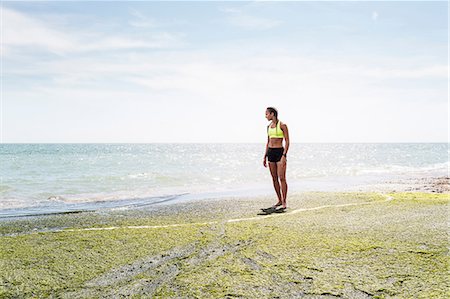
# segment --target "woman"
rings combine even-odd
[[[272,107],[268,107],[266,110],[266,116],[267,120],[271,121],[267,129],[268,137],[266,147],[266,151],[263,160],[264,167],[267,167],[267,159],[268,161],[274,187],[278,198],[278,202],[270,208],[264,209],[267,213],[270,209],[274,212],[283,212],[287,207],[286,202],[288,185],[287,187],[286,177],[287,153],[289,149],[289,135],[287,125],[278,120],[278,111]],[[285,147],[283,147],[283,138],[285,141]]]

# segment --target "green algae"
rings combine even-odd
[[[4,231],[28,233],[1,237],[0,250],[0,297],[62,297],[97,298],[112,295],[140,298],[248,298],[336,296],[347,298],[367,297],[380,298],[448,298],[449,270],[447,219],[448,194],[392,193],[393,201],[385,201],[385,197],[374,193],[321,193],[303,194],[291,200],[292,209],[299,207],[372,202],[367,204],[342,208],[328,208],[248,221],[225,223],[225,217],[254,216],[256,208],[249,212],[233,202],[218,202],[200,212],[175,211],[150,217],[144,213],[135,219],[129,215],[117,217],[98,215],[69,215],[37,221],[42,229],[56,226],[78,228],[91,226],[102,227],[114,225],[153,225],[202,222],[217,220],[217,224],[201,224],[151,229],[124,229],[93,231],[69,231],[32,233],[33,221],[27,220],[27,228],[14,229],[15,222],[3,226]],[[133,264],[124,279],[101,283],[109,274],[120,273],[122,267]],[[149,255],[158,261],[155,267],[139,270],[147,265]],[[255,201],[243,202],[242,206],[255,207]]]
[[[390,194],[395,200],[391,203],[395,205],[400,204],[407,202],[415,204],[432,205],[447,205],[450,201],[450,194],[436,193],[422,193],[406,192],[401,193],[394,193]]]
[[[309,295],[330,295],[348,297],[363,295],[371,296],[375,298],[442,298],[447,292],[448,280],[447,273],[449,265],[446,234],[438,228],[427,233],[425,237],[416,231],[405,240],[396,236],[398,232],[411,226],[402,210],[390,208],[388,203],[383,203],[384,215],[388,217],[400,216],[407,219],[396,225],[398,230],[389,231],[391,225],[388,221],[372,226],[363,225],[364,219],[377,217],[380,210],[369,206],[357,206],[349,208],[343,213],[357,213],[363,216],[351,226],[343,225],[335,211],[322,211],[322,215],[335,215],[328,218],[321,217],[316,223],[317,213],[311,211],[301,215],[287,215],[283,217],[266,219],[257,223],[235,223],[227,225],[225,242],[229,243],[247,241],[247,246],[235,253],[223,256],[186,275],[179,275],[173,283],[190,286],[184,289],[183,295],[195,297],[214,298],[227,297],[231,294],[248,298],[266,298],[272,296],[291,297]],[[447,200],[445,195],[426,195],[420,200]],[[445,213],[443,213],[426,222],[440,221],[445,220]],[[253,261],[250,265],[241,261],[244,257]],[[324,227],[318,227],[317,222],[324,223]],[[333,228],[328,222],[334,223]],[[412,222],[417,220],[412,216]]]
[[[44,296],[81,287],[83,283],[115,267],[132,262],[142,257],[163,252],[175,246],[192,243],[199,239],[198,232],[190,228],[171,228],[169,232],[163,229],[150,231],[146,230],[121,229],[116,230],[43,233],[11,237],[3,237],[0,247],[1,279],[0,294],[21,295],[29,296],[33,295]]]

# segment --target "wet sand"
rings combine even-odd
[[[260,208],[274,204],[274,196],[225,198],[213,200],[200,200],[135,210],[121,210],[35,217],[0,222],[0,265],[0,297],[112,298],[118,296],[148,298],[433,298],[449,297],[448,258],[448,178],[437,177],[387,182],[376,186],[369,186],[350,192],[307,192],[290,194],[288,212],[267,217],[256,216]]]

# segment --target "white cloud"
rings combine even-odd
[[[373,11],[372,16],[372,18],[375,22],[377,20],[379,15],[377,11]]]
[[[265,30],[273,28],[278,26],[282,24],[282,22],[278,20],[268,19],[270,18],[259,17],[246,13],[240,9],[232,8],[220,8],[219,10],[223,12],[227,15],[227,20],[231,25],[245,29],[250,30]]]
[[[153,34],[151,38],[146,39],[138,38],[131,38],[123,36],[107,36],[102,38],[95,42],[89,43],[80,43],[78,46],[78,51],[84,52],[85,51],[106,51],[126,49],[161,49],[166,48],[179,47],[183,44],[176,35],[167,33],[159,33]]]
[[[234,15],[236,16],[231,16],[229,19],[231,23],[235,26],[240,27],[245,29],[256,30],[264,30],[273,28],[278,26],[283,23],[280,21],[263,18],[247,15]]]
[[[26,15],[8,8],[3,8],[3,48],[5,56],[13,54],[15,48],[25,49],[33,52],[37,49],[48,51],[55,54],[64,55],[71,53],[95,51],[109,51],[125,49],[156,49],[181,47],[183,44],[181,35],[164,32],[153,32],[144,37],[136,37],[122,36],[113,32],[109,33],[96,33],[72,30],[62,28],[58,29],[54,29],[51,23],[47,23],[41,20]]]
[[[312,56],[302,56],[292,51],[282,51],[266,49],[258,55],[231,50],[216,49],[160,53],[139,53],[115,55],[100,57],[67,58],[62,60],[34,62],[36,63],[8,71],[17,76],[38,76],[54,78],[50,84],[58,83],[65,84],[90,84],[95,78],[97,83],[110,78],[124,83],[138,85],[151,91],[166,92],[181,92],[194,95],[203,95],[207,98],[216,98],[220,95],[245,94],[248,90],[275,98],[278,94],[285,92],[285,96],[301,94],[312,98],[317,91],[322,94],[330,90],[332,94],[345,98],[353,91],[368,88],[371,83],[388,79],[447,79],[448,69],[446,65],[437,65],[416,66],[416,58],[396,64],[379,59],[364,64],[350,60],[338,61],[332,57],[326,59]],[[110,43],[126,44],[130,42],[110,40]],[[104,44],[105,49],[111,45]],[[118,48],[119,44],[112,47]],[[326,91],[322,86],[327,86]]]
[[[76,46],[76,42],[73,37],[57,30],[55,30],[45,24],[45,23],[10,9],[3,8],[3,17],[2,22],[3,28],[3,45],[6,49],[7,53],[11,52],[10,47],[20,47],[43,48],[53,53],[58,54],[69,51]]]
[[[156,21],[146,16],[139,11],[135,9],[130,9],[130,13],[134,18],[134,19],[129,21],[129,24],[134,27],[143,28],[153,28],[158,27],[158,25]]]
[[[267,49],[259,54],[255,55],[217,49],[202,52],[164,53],[137,53],[117,59],[100,60],[94,57],[79,59],[66,59],[49,63],[43,61],[27,72],[56,78],[37,87],[14,91],[7,87],[7,98],[22,99],[47,108],[47,114],[58,115],[62,122],[61,127],[76,132],[77,139],[83,140],[82,131],[92,130],[92,134],[84,140],[103,142],[115,141],[128,142],[190,142],[255,142],[264,140],[264,107],[271,105],[277,106],[282,114],[282,119],[292,127],[292,138],[295,142],[386,141],[409,141],[398,138],[405,136],[414,141],[414,133],[405,133],[416,130],[427,132],[422,128],[416,128],[416,118],[427,117],[420,111],[425,111],[439,120],[447,116],[440,105],[445,99],[446,91],[415,87],[410,85],[392,86],[373,86],[373,80],[383,79],[385,75],[408,76],[413,72],[415,76],[444,75],[440,66],[426,68],[397,65],[395,71],[388,67],[375,69],[369,62],[363,66],[350,60],[337,62],[332,56],[326,59]],[[191,120],[194,114],[208,123],[197,137]],[[167,128],[162,136],[148,136],[148,128],[163,125]],[[442,132],[438,131],[428,136],[437,140]],[[4,122],[12,129],[12,115]],[[230,117],[242,119],[239,123],[231,121]],[[13,125],[22,126],[17,120]],[[74,123],[82,127],[75,129]],[[132,140],[128,132],[133,132]],[[240,135],[232,134],[239,130]],[[85,110],[90,111],[79,116]]]
[[[398,78],[408,79],[421,78],[446,78],[448,75],[448,66],[444,65],[430,65],[432,66],[418,67],[409,68],[411,67],[399,68],[395,68],[387,67],[383,68],[379,67],[374,68],[365,70],[364,73],[365,75],[381,79]]]
[[[240,9],[228,7],[223,7],[218,9],[221,10],[219,11],[226,13],[233,13],[235,14],[243,12]]]

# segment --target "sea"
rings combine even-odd
[[[226,197],[269,195],[274,194],[269,168],[263,167],[264,144],[251,143],[197,144],[66,144],[0,144],[0,218],[17,217],[99,210],[138,208],[191,200],[203,200]],[[381,183],[396,178],[449,176],[449,148],[447,143],[295,143],[290,145],[287,161],[287,179],[290,192],[313,191],[338,191],[369,184]]]

